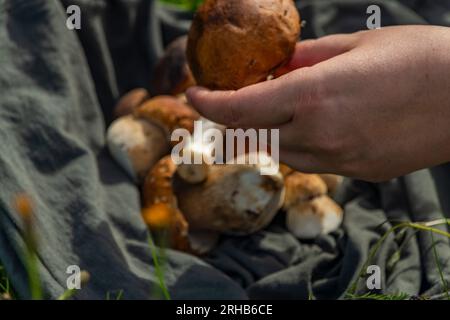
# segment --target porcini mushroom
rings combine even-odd
[[[137,181],[144,177],[150,168],[160,159],[165,155],[169,153],[171,144],[170,137],[172,131],[178,128],[183,128],[192,133],[194,125],[194,121],[200,117],[196,112],[177,98],[168,96],[160,96],[148,100],[133,110],[133,114],[115,120],[108,129],[107,136],[107,143],[111,154],[130,176]]]
[[[246,235],[257,231],[268,225],[282,204],[284,187],[281,174],[270,176],[261,176],[257,166],[245,165],[210,165],[207,178],[204,182],[197,184],[188,183],[176,174],[176,166],[169,155],[157,162],[146,178],[143,187],[143,215],[144,219],[151,230],[159,230],[165,225],[169,225],[172,247],[180,250],[202,254],[213,248],[219,233],[239,235]]]
[[[118,164],[136,181],[144,178],[149,169],[162,157],[169,152],[170,146],[165,134],[158,126],[142,119],[138,119],[130,115],[115,120],[110,126],[107,132],[107,140],[109,151]]]
[[[177,172],[180,177],[185,181],[192,184],[196,184],[205,181],[208,175],[209,171],[209,165],[204,161],[204,157],[207,153],[202,147],[200,143],[198,144],[190,142],[182,151],[183,157],[187,157],[190,159],[189,163],[182,163],[178,165]],[[196,159],[201,160],[196,164]]]
[[[285,209],[299,202],[306,201],[318,196],[325,195],[327,194],[327,187],[324,181],[318,175],[312,174],[306,174],[298,172],[293,172],[285,178],[285,186],[286,190],[284,203]]]
[[[145,101],[150,98],[150,96],[147,90],[143,88],[137,88],[130,91],[121,97],[114,109],[114,117],[119,118],[133,113],[135,109],[136,109]]]
[[[327,196],[327,185],[320,175],[314,174],[307,174],[298,172],[285,165],[281,165],[281,171],[284,177],[285,191],[285,197],[283,207],[286,212],[286,225],[288,230],[299,239],[312,239],[322,234],[326,234],[336,230],[341,224],[343,217],[343,210],[336,202]]]
[[[187,130],[192,134],[194,127],[194,122],[200,118],[199,114],[190,107],[181,101],[181,100],[171,96],[158,96],[147,101],[135,110],[134,114],[136,118],[144,119],[157,125],[164,131],[169,139],[171,134],[175,129],[182,128]]]
[[[341,224],[343,217],[343,211],[340,206],[335,203],[332,199],[327,196],[319,196],[307,201],[300,202],[287,208],[287,220],[286,222],[288,230],[296,237],[302,239],[313,239],[320,235],[329,233],[336,230]]]
[[[198,84],[212,89],[228,90],[237,89],[266,80],[277,68],[288,62],[293,52],[300,33],[300,17],[293,0],[206,0],[196,13],[189,34],[187,53],[189,64],[193,74]]]
[[[186,182],[194,184],[205,181],[209,171],[209,166],[217,160],[223,161],[224,160],[219,158],[223,157],[223,135],[225,130],[224,126],[201,117],[198,122],[201,126],[201,132],[194,132],[189,142],[182,151],[182,156],[190,160],[188,163],[182,163],[178,165],[177,173]]]
[[[202,184],[188,185],[180,179],[176,180],[175,189],[179,207],[192,229],[209,230],[236,235],[246,235],[257,231],[267,226],[281,206],[284,194],[283,182],[281,174],[269,176],[262,176],[257,166],[245,165],[210,165],[208,177]]]
[[[174,40],[167,48],[163,56],[158,62],[152,75],[150,90],[153,95],[173,95],[175,96],[183,93],[191,86],[196,84],[188,64],[186,56],[187,40],[187,36],[183,36]]]
[[[146,177],[142,192],[143,204],[142,214],[143,218],[150,230],[157,232],[164,230],[169,232],[169,242],[168,244],[171,248],[197,255],[202,255],[207,253],[214,247],[217,242],[219,237],[219,233],[209,230],[192,230],[178,206],[178,201],[173,189],[174,177],[176,173],[176,166],[169,155],[159,161],[153,168]]]

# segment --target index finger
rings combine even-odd
[[[301,73],[292,73],[276,79],[260,83],[243,88],[236,91],[211,91],[207,89],[198,87],[190,88],[187,92],[188,100],[197,111],[206,118],[216,122],[230,127],[241,128],[266,128],[275,127],[281,125],[290,121],[294,115],[296,102],[304,90],[308,90],[309,85],[306,77]]]

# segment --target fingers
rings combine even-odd
[[[306,71],[300,71],[294,75],[288,74],[283,77],[246,87],[236,91],[211,91],[203,88],[195,87],[188,90],[187,95],[188,99],[194,108],[207,119],[232,127],[241,127],[266,128],[284,124],[292,118],[298,98],[302,96],[308,96],[307,90],[313,88],[310,74],[314,74],[314,70]],[[295,69],[311,66],[351,50],[355,45],[357,37],[354,33],[347,35],[335,35],[324,37],[318,40],[309,40],[301,42],[297,45],[296,51],[291,61],[283,70],[279,70],[278,76]]]
[[[358,34],[340,34],[338,35],[331,35],[315,40],[305,40],[297,43],[294,55],[293,56],[289,63],[278,70],[275,75],[277,77],[299,68],[312,66],[319,63],[344,53],[349,51],[354,48]]]
[[[322,162],[311,153],[285,150],[286,149],[281,149],[279,153],[279,158],[280,162],[285,164],[294,169],[301,172],[308,173],[324,173],[330,171],[321,163]]]
[[[192,88],[187,91],[187,96],[189,101],[196,110],[206,118],[229,127],[240,128],[265,128],[278,126],[291,120],[293,116],[296,102],[298,97],[302,90],[308,90],[306,84],[306,76],[300,75],[285,77],[249,86],[236,91],[211,91],[203,88],[197,87]],[[303,86],[301,81],[305,81]],[[299,78],[305,78],[300,81]]]

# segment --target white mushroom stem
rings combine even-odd
[[[165,134],[159,127],[147,121],[138,119],[130,115],[118,119],[113,122],[108,129],[106,138],[108,147],[112,156],[123,169],[136,181],[142,179],[151,167],[161,158],[169,152],[170,146]]]
[[[287,211],[287,228],[295,237],[302,239],[313,239],[320,235],[329,233],[338,229],[343,219],[343,211],[340,206],[327,196],[320,196],[311,200],[297,203],[297,204],[290,207]]]
[[[206,180],[209,170],[209,166],[214,163],[217,158],[221,156],[222,147],[216,140],[212,141],[210,138],[212,129],[216,131],[219,135],[223,135],[225,128],[221,125],[215,123],[204,118],[200,118],[196,123],[194,127],[194,132],[189,143],[183,150],[183,157],[186,161],[178,165],[177,172],[180,177],[187,182],[193,184],[201,183]]]
[[[177,170],[178,175],[184,180],[189,183],[194,184],[203,182],[207,177],[209,170],[209,166],[207,162],[205,162],[204,157],[208,156],[208,152],[203,145],[199,144],[192,143],[183,149],[183,158],[188,160],[178,165]]]

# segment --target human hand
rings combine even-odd
[[[186,94],[194,107],[207,118],[230,127],[241,128],[280,128],[280,160],[301,172],[334,173],[371,181],[381,181],[450,160],[450,28],[423,26],[392,27],[346,35],[333,35],[319,39],[300,42],[290,63],[277,73],[281,77],[234,91],[210,91],[200,87],[191,88]]]

